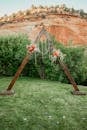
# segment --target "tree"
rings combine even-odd
[[[75,9],[73,8],[71,8],[71,12],[72,14],[75,13]]]
[[[12,17],[15,18],[16,16],[15,12],[14,14],[13,12]]]
[[[26,10],[26,15],[30,15],[30,10]]]
[[[84,15],[84,10],[82,9],[80,9],[80,15],[83,19]]]

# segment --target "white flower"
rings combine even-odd
[[[67,117],[63,116],[63,120],[64,119]]]
[[[59,121],[55,122],[58,124],[59,124]]]
[[[36,47],[34,51],[40,53],[40,51],[39,47]]]
[[[28,118],[23,118],[24,121],[28,120],[26,119]]]
[[[52,116],[48,116],[49,119],[52,119]]]

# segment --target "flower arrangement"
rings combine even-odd
[[[52,53],[53,57],[59,57],[60,53],[60,51],[58,50],[53,51],[53,55]]]
[[[39,49],[36,44],[30,44],[32,45],[27,45],[27,47],[26,47],[28,51],[28,53],[33,54],[31,53],[38,52],[39,52]]]
[[[62,62],[65,56],[60,50],[61,49],[56,50],[55,47],[52,52],[51,57],[52,62],[55,62],[57,59],[58,57]],[[38,46],[36,45],[38,44],[29,44],[31,45],[27,45],[27,47],[26,47],[29,54],[31,54],[35,52],[39,52],[40,54],[40,50]],[[36,55],[36,53],[34,54]],[[41,52],[41,54],[42,54],[42,53]],[[35,56],[35,57],[36,57],[37,56]]]
[[[54,63],[57,59],[58,58],[60,58],[63,62],[63,60],[65,56],[58,48],[58,50],[54,49],[52,53],[52,54],[51,58]]]

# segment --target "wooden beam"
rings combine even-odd
[[[60,65],[64,71],[70,82],[72,84],[75,91],[79,91],[79,88],[78,88],[76,83],[70,73],[67,66],[59,59],[58,60],[58,61]]]
[[[18,69],[14,76],[7,89],[7,91],[10,91],[13,87],[13,86],[21,73],[27,63],[28,63],[29,59],[29,55],[26,55]]]

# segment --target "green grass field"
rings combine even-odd
[[[49,81],[37,79],[32,79],[24,77],[20,77],[22,78],[19,78],[14,86],[14,89],[16,93],[12,96],[0,96],[0,130],[87,130],[87,95],[85,96],[77,96],[73,95],[69,92],[73,90],[73,89],[71,85],[64,84],[57,82],[53,81]],[[0,90],[1,90],[5,89],[8,85],[12,78],[10,77],[0,77]],[[80,90],[83,91],[87,92],[87,87],[79,86]]]

